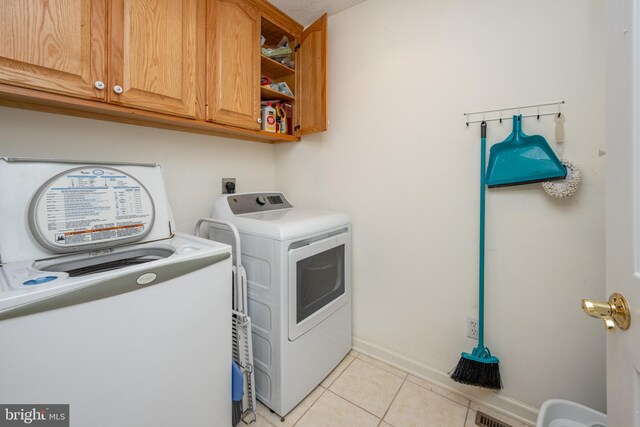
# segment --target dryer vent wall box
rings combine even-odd
[[[0,342],[4,343],[0,356],[0,402],[70,404],[70,425],[102,427],[121,426],[231,425],[231,259],[228,245],[173,232],[174,226],[160,166],[153,164],[113,164],[0,158],[0,208],[3,213],[0,230]],[[16,369],[17,362],[29,369]]]
[[[235,194],[223,196],[216,201],[211,217],[233,223],[240,232],[243,264],[247,272],[249,300],[248,305],[253,327],[254,359],[257,397],[279,415],[284,416],[317,386],[335,367],[351,349],[351,229],[349,218],[344,214],[294,207],[281,192]],[[233,236],[229,230],[212,225],[210,232],[210,238],[232,244]]]

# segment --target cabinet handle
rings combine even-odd
[[[113,88],[113,91],[117,94],[122,94],[123,92],[123,88],[121,86],[117,85],[116,84]]]
[[[262,118],[260,117],[257,118],[257,123],[261,124],[262,122]]]
[[[95,88],[99,90],[104,90],[105,86],[104,82],[97,80],[94,84]]]

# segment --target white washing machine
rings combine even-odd
[[[349,218],[344,214],[293,207],[281,192],[224,195],[216,201],[212,217],[233,223],[240,232],[243,264],[246,270],[248,285],[248,309],[252,322],[256,392],[258,399],[278,414],[284,416],[321,382],[351,349],[351,235]],[[233,235],[222,227],[212,226],[210,238],[233,244]]]
[[[177,233],[159,165],[110,164],[1,158],[0,163],[0,346],[0,422],[18,414],[51,415],[50,404],[68,405],[70,426],[120,427],[231,426],[231,248],[227,245]]]

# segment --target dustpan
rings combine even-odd
[[[527,135],[522,132],[522,116],[513,116],[513,130],[509,137],[502,142],[496,144],[491,147],[486,177],[487,186],[491,188],[495,187],[517,185],[546,181],[558,180],[566,177],[567,171],[544,138],[539,135]]]

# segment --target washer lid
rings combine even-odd
[[[173,220],[167,199],[160,165],[116,164],[0,158],[0,207],[3,213],[3,219],[0,223],[0,259],[3,263],[31,259],[42,259],[64,253],[98,250],[130,243],[157,240],[172,237]]]

